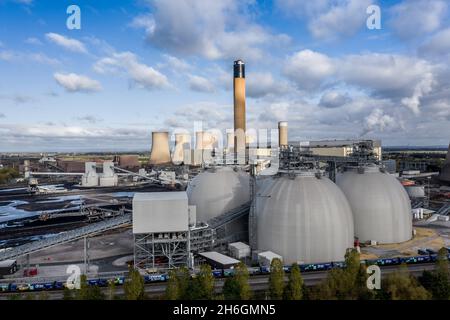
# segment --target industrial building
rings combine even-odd
[[[218,268],[231,268],[240,261],[268,266],[274,258],[280,258],[285,264],[342,261],[347,250],[354,247],[355,238],[364,243],[392,244],[408,241],[413,237],[411,199],[422,199],[426,189],[403,185],[390,172],[395,171],[395,161],[390,161],[389,166],[382,162],[381,141],[371,140],[344,140],[310,141],[308,146],[289,143],[288,121],[281,121],[272,125],[279,130],[271,142],[260,147],[259,141],[246,132],[245,63],[238,59],[233,66],[233,91],[234,111],[233,132],[226,132],[226,144],[219,140],[220,135],[211,130],[200,130],[196,132],[174,133],[174,145],[171,151],[168,131],[152,131],[151,150],[148,163],[141,168],[137,156],[120,156],[113,161],[109,160],[83,162],[83,168],[73,174],[81,177],[81,186],[87,188],[115,188],[124,178],[133,177],[133,184],[147,183],[175,186],[171,190],[133,193],[132,214],[118,216],[121,220],[107,225],[115,228],[126,223],[132,223],[132,242],[135,267],[145,274],[186,265],[193,269],[205,261]],[[446,169],[444,165],[440,178],[445,179]],[[446,162],[450,168],[449,155]],[[40,174],[32,171],[31,176]]]
[[[321,141],[309,141],[309,147],[314,155],[327,156],[348,157],[353,153],[353,149],[356,144],[363,142],[369,142],[373,144],[373,151],[375,155],[377,160],[382,161],[382,154],[381,141],[377,140],[323,140]]]

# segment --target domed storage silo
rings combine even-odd
[[[346,196],[351,206],[354,218],[355,235],[362,242],[374,240],[380,243],[395,243],[407,241],[412,238],[412,225],[411,204],[407,193],[399,181],[393,176],[380,171],[380,167],[373,165],[370,165],[359,168],[355,167],[348,167],[345,172],[337,176],[337,184],[342,190]]]
[[[190,205],[195,205],[197,221],[201,221],[205,222],[211,219],[236,208],[250,201],[250,185],[248,174],[241,171],[234,171],[232,168],[226,167],[215,169],[207,170],[194,177],[187,187],[187,192]]]
[[[290,264],[295,262],[308,263],[339,261],[343,261],[347,248],[353,247],[353,221],[350,206],[346,198],[342,192],[332,181],[325,177],[316,175],[312,170],[297,173],[294,178],[284,175],[267,178],[257,181],[257,189],[255,201],[257,241],[257,250],[268,250],[281,255],[285,264]]]

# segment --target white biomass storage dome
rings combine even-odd
[[[353,247],[353,222],[351,210],[347,200],[342,192],[332,181],[325,177],[317,178],[313,172],[302,172],[294,178],[286,176],[279,176],[258,181],[256,201],[257,235],[257,244],[258,250],[269,250],[281,255],[285,264],[297,262],[311,263],[316,262],[343,261],[347,248]]]
[[[189,184],[187,189],[189,204],[196,206],[197,221],[207,221],[211,219],[236,208],[250,201],[249,180],[249,175],[241,171],[234,171],[232,168],[224,167],[219,169],[205,171],[197,175]]]
[[[363,171],[356,168],[348,168],[344,173],[337,175],[337,183],[346,196],[351,206],[354,218],[355,234],[361,241],[375,240],[380,243],[395,243],[407,241],[412,238],[412,221],[410,200],[407,193],[399,181],[394,177],[386,173],[381,172],[377,165],[363,167]]]

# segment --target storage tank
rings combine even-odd
[[[337,184],[342,190],[346,196],[351,206],[354,218],[355,235],[362,242],[373,240],[379,243],[395,243],[407,241],[412,238],[412,221],[410,200],[406,191],[399,181],[391,175],[380,171],[380,167],[376,165],[369,165],[362,167],[350,167],[346,168],[345,172],[337,175]]]
[[[205,222],[224,213],[228,212],[250,201],[249,182],[249,175],[241,171],[236,171],[229,167],[222,167],[224,168],[210,169],[203,172],[194,177],[187,187],[187,191],[189,200],[189,205],[195,205],[196,209],[197,221],[201,221]]]
[[[305,171],[297,174],[293,177],[286,175],[279,175],[258,180],[255,204],[257,239],[257,249],[261,251],[272,251],[282,256],[284,264],[326,262],[343,260],[347,249],[353,247],[353,221],[350,206],[342,191],[329,179],[312,171]]]

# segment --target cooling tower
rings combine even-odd
[[[352,209],[354,219],[355,235],[360,241],[364,242],[374,240],[380,243],[397,243],[406,241],[411,239],[412,235],[412,225],[411,206],[409,197],[403,186],[394,176],[380,171],[379,167],[375,165],[368,165],[361,168],[353,167],[348,167],[344,173],[337,175],[336,182],[346,196]]]
[[[285,121],[281,121],[278,123],[279,135],[279,146],[287,146],[288,144],[288,123]]]
[[[153,165],[166,164],[171,162],[169,146],[168,132],[152,132],[152,147],[150,157],[149,164]]]
[[[442,181],[448,183],[450,183],[450,144],[449,147],[447,154],[446,159],[440,173],[439,178]]]
[[[315,263],[329,261],[343,261],[347,248],[353,247],[353,235],[354,231],[352,214],[350,206],[343,192],[328,178],[316,176],[315,172],[306,171],[298,174],[294,177],[284,175],[267,178],[257,181],[257,195],[254,201],[254,206],[256,218],[257,249],[263,251],[269,250],[282,256],[284,264],[301,263]]]
[[[242,60],[238,60],[234,62],[234,77],[233,81],[234,93],[234,119],[235,141],[234,145],[235,147],[235,158],[238,159],[238,154],[245,155],[245,145],[246,139],[245,135],[246,127],[245,85],[245,65]]]
[[[199,131],[200,132],[196,132],[196,149],[199,150],[212,150],[216,139],[215,139],[214,135],[209,132]]]
[[[189,150],[186,152],[190,152],[191,146],[191,137],[189,134],[179,133],[180,134],[175,134],[175,146],[174,151],[172,157],[172,162],[175,164],[181,164],[184,160],[184,156],[185,150]]]
[[[234,150],[234,133],[227,133],[227,149],[230,153],[231,152]]]

